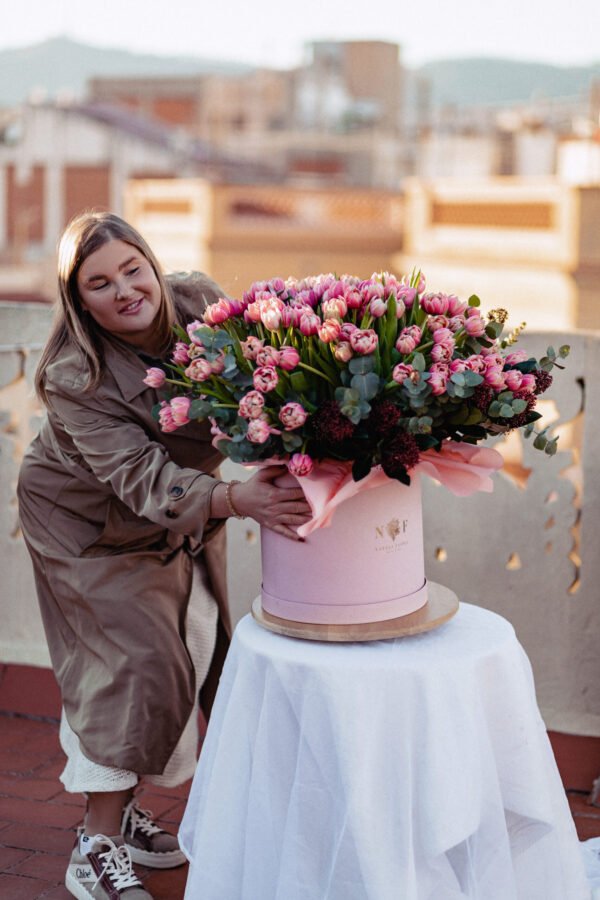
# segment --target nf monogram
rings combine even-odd
[[[376,539],[391,539],[394,543],[398,537],[406,534],[408,523],[408,519],[401,519],[394,517],[385,524],[379,526],[375,525],[375,533]]]

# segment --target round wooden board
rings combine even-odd
[[[445,623],[455,615],[459,607],[458,598],[452,591],[442,585],[428,582],[428,602],[424,607],[411,614],[390,620],[342,625],[304,623],[280,618],[262,610],[260,595],[254,600],[251,611],[254,619],[267,630],[289,637],[328,642],[353,642],[388,639],[413,635],[431,630]]]

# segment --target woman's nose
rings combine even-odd
[[[131,286],[126,279],[119,279],[116,283],[116,295],[117,299],[126,299],[132,294],[133,290]]]

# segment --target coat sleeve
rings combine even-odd
[[[82,458],[81,462],[102,484],[108,485],[121,501],[135,513],[169,530],[192,536],[197,541],[204,542],[222,521],[210,519],[211,495],[219,480],[196,469],[181,467],[171,460],[165,447],[151,438],[140,424],[126,416],[124,409],[112,397],[95,394],[88,398],[78,392],[75,385],[70,389],[62,385],[58,388],[47,387],[51,414],[56,417]]]

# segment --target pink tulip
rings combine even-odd
[[[175,349],[172,355],[172,362],[179,365],[187,365],[190,360],[188,345],[182,341],[177,341],[175,347]]]
[[[256,357],[257,366],[277,366],[280,362],[280,353],[275,347],[268,345],[258,350]]]
[[[449,372],[452,374],[461,373],[469,369],[469,366],[467,360],[461,359],[452,359],[449,364]]]
[[[520,389],[523,379],[523,373],[517,370],[509,370],[504,373],[505,377],[505,384],[507,389],[513,391],[517,391]]]
[[[330,318],[325,321],[318,331],[318,335],[320,340],[325,343],[330,343],[338,340],[341,330],[341,325],[338,319]]]
[[[448,318],[448,327],[451,331],[455,333],[464,327],[465,321],[464,316],[459,315]]]
[[[268,331],[276,331],[281,327],[282,319],[281,309],[282,305],[280,300],[276,302],[270,302],[261,304],[261,312],[260,316],[263,324]]]
[[[217,302],[209,305],[206,309],[203,315],[204,322],[208,325],[213,326],[221,324],[229,319],[231,315],[231,307],[228,300],[224,298],[219,298]]]
[[[536,384],[535,375],[528,373],[523,375],[521,384],[520,389],[521,392],[531,393],[535,390]]]
[[[293,430],[302,426],[306,420],[308,414],[301,404],[294,402],[290,402],[282,406],[279,412],[279,418],[287,431]]]
[[[152,367],[147,370],[146,378],[142,381],[151,388],[158,389],[164,385],[166,378],[165,371],[157,367]]]
[[[429,294],[425,294],[420,300],[421,307],[430,315],[444,315],[447,313],[449,306],[449,300],[448,296],[442,293],[431,293]]]
[[[314,467],[313,459],[307,454],[299,453],[294,453],[287,464],[288,469],[290,473],[299,477],[305,476],[311,473]]]
[[[431,388],[433,396],[438,396],[444,394],[446,390],[447,378],[442,371],[430,371],[430,377],[427,383]]]
[[[347,291],[344,296],[347,304],[348,309],[360,309],[363,305],[363,298],[359,290],[353,288]]]
[[[162,432],[169,433],[174,431],[179,427],[176,423],[174,419],[170,404],[165,401],[162,401],[158,416],[159,416],[159,422]]]
[[[241,342],[242,353],[245,359],[251,360],[255,360],[258,352],[263,346],[264,341],[255,336],[250,335],[246,340]]]
[[[468,303],[460,299],[454,295],[448,295],[448,315],[451,317],[463,316],[468,307]]]
[[[503,371],[498,367],[494,366],[486,369],[483,375],[485,384],[489,385],[491,387],[497,392],[504,390],[505,386],[505,376]]]
[[[399,363],[393,368],[392,377],[395,382],[402,385],[406,379],[409,378],[414,371],[414,367],[411,364]]]
[[[449,320],[446,316],[442,315],[438,315],[434,316],[429,316],[426,323],[428,330],[432,333],[440,329],[448,329]]]
[[[354,356],[350,343],[347,341],[340,341],[335,348],[334,355],[337,360],[342,363],[346,363]]]
[[[359,329],[351,333],[350,338],[350,344],[355,353],[362,355],[368,355],[374,352],[378,343],[378,337],[376,332],[372,329]]]
[[[189,416],[189,412],[191,401],[189,397],[178,396],[180,397],[174,397],[170,402],[170,406],[173,420],[176,426],[179,427],[190,422]]]
[[[348,307],[346,302],[343,297],[336,297],[322,303],[322,313],[324,320],[335,318],[343,319],[347,312]]]
[[[300,360],[300,354],[294,347],[288,346],[281,346],[279,353],[280,353],[279,366],[285,371],[291,371],[296,368]]]
[[[446,343],[439,343],[434,345],[431,351],[431,357],[434,362],[448,362],[452,359],[453,349],[453,345]]]
[[[244,312],[244,319],[247,324],[255,324],[261,321],[261,311],[259,302],[255,301],[250,303],[247,307]]]
[[[253,383],[256,390],[265,393],[275,389],[278,383],[278,375],[276,369],[271,366],[264,366],[256,369],[253,374]]]
[[[349,341],[352,333],[359,330],[357,326],[350,322],[346,322],[342,324],[340,336],[342,340]]]
[[[516,365],[527,360],[529,358],[527,353],[523,350],[519,349],[520,350],[513,351],[506,355],[505,360],[506,365]]]
[[[479,337],[485,334],[485,321],[478,315],[474,315],[466,318],[464,325],[465,330],[470,337]]]
[[[198,358],[193,359],[189,366],[185,369],[185,375],[192,380],[198,382],[203,382],[209,379],[213,374],[211,362],[201,357]]]
[[[369,307],[369,311],[371,315],[375,318],[381,318],[386,314],[388,306],[388,302],[380,297],[376,297],[370,300]]]
[[[404,355],[407,355],[413,352],[416,348],[418,344],[418,340],[413,335],[409,333],[408,329],[403,329],[398,338],[395,345],[398,352]]]
[[[259,418],[263,411],[265,401],[263,396],[259,391],[253,390],[241,398],[239,404],[239,415],[243,418],[250,419]]]
[[[485,358],[479,354],[475,354],[470,356],[465,360],[466,368],[479,374],[483,373],[486,367],[485,364]]]
[[[309,336],[316,335],[322,323],[320,317],[312,312],[309,313],[305,312],[300,316],[299,329],[304,336]]]
[[[246,436],[250,442],[260,444],[264,443],[268,440],[271,433],[271,430],[267,422],[259,418],[249,420]]]
[[[404,304],[407,309],[411,309],[414,303],[417,293],[416,289],[407,285],[401,285],[398,289],[398,297],[402,300]]]

